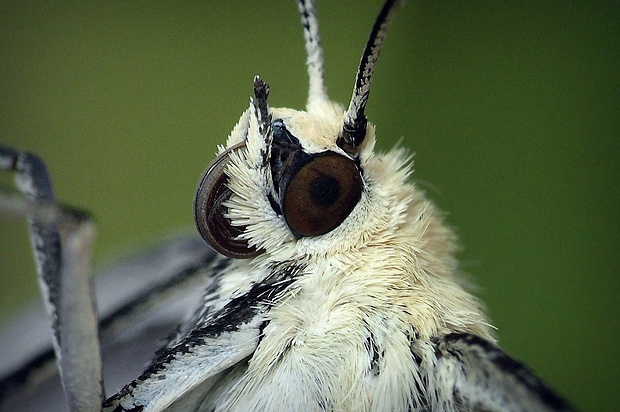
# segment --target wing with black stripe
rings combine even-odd
[[[302,269],[293,265],[283,268],[273,268],[265,279],[255,284],[245,293],[230,299],[220,308],[214,311],[205,313],[205,318],[195,321],[193,329],[172,342],[140,376],[104,403],[103,410],[109,412],[150,410],[148,411],[160,411],[172,406],[179,410],[194,408],[203,401],[204,395],[218,383],[216,377],[228,371],[248,359],[254,352],[260,342],[262,331],[267,323],[264,315],[269,309],[295,280]],[[199,387],[201,391],[193,391]]]
[[[453,398],[467,410],[486,411],[570,411],[571,407],[557,395],[539,378],[528,368],[508,355],[496,345],[476,335],[465,333],[451,333],[433,340],[435,350],[433,377],[429,377],[429,387],[435,388],[437,397],[431,396],[427,398],[435,407],[441,407],[442,400]]]

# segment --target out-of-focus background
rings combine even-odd
[[[480,288],[477,293],[486,303],[502,347],[529,365],[581,410],[613,410],[620,387],[619,346],[619,226],[620,5],[616,2],[406,2],[389,32],[377,69],[367,113],[377,127],[379,149],[387,150],[399,140],[415,154],[415,179],[441,207],[461,238],[463,268]],[[47,160],[60,201],[91,211],[100,228],[95,260],[100,263],[181,228],[192,228],[192,196],[201,173],[248,104],[255,73],[271,84],[270,105],[304,108],[307,84],[303,38],[294,1],[218,2],[137,2],[63,3],[4,1],[0,3],[0,142],[38,153]],[[326,81],[331,98],[348,103],[359,58],[381,1],[318,2],[318,10],[326,60]],[[25,225],[21,220],[0,217],[0,320],[38,293]],[[1,175],[0,182],[9,186],[11,176]]]

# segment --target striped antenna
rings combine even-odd
[[[337,145],[351,156],[357,156],[359,148],[365,137],[367,128],[367,119],[364,112],[369,97],[371,80],[382,45],[388,28],[396,12],[403,2],[402,0],[388,0],[382,8],[374,24],[360,62],[356,78],[355,85],[350,103],[343,120],[343,128],[341,134],[337,140]]]
[[[307,53],[307,64],[309,79],[309,90],[307,104],[308,111],[312,111],[312,106],[316,103],[321,103],[329,101],[324,83],[324,65],[323,54],[314,4],[313,0],[298,0],[298,6],[301,17],[301,21],[304,31],[305,45]]]

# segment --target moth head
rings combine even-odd
[[[322,253],[341,247],[344,241],[362,237],[372,225],[369,221],[367,202],[368,176],[365,169],[374,152],[374,127],[366,120],[365,111],[374,67],[388,26],[400,1],[387,1],[377,18],[361,59],[351,100],[347,110],[329,100],[323,84],[323,61],[317,24],[311,4],[299,1],[306,42],[310,88],[306,111],[268,107],[269,85],[257,76],[254,80],[254,96],[227,140],[226,147],[221,147],[218,155],[205,170],[196,193],[194,208],[196,225],[201,236],[218,252],[234,258],[250,258],[265,252],[272,254],[297,252],[305,254]]]

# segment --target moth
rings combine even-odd
[[[298,0],[305,41],[309,84],[306,111],[269,107],[269,84],[257,76],[253,82],[253,98],[217,155],[202,176],[193,203],[199,238],[175,239],[115,267],[98,282],[114,279],[114,272],[145,275],[141,262],[148,260],[159,269],[133,291],[116,291],[109,304],[97,314],[92,295],[89,258],[95,229],[87,214],[56,203],[48,171],[40,157],[10,148],[0,148],[0,168],[15,173],[18,192],[2,191],[0,208],[28,218],[37,268],[53,329],[53,348],[44,348],[0,380],[0,400],[11,409],[15,398],[28,396],[56,359],[66,401],[71,411],[288,411],[353,411],[570,410],[569,406],[533,373],[498,347],[480,303],[470,294],[459,275],[455,252],[455,237],[432,202],[410,180],[410,158],[401,148],[382,153],[375,152],[375,128],[364,115],[373,74],[388,27],[402,1],[387,0],[377,16],[361,59],[349,105],[346,109],[328,98],[324,84],[323,55],[313,1]],[[116,353],[124,346],[148,353],[149,329],[174,324],[167,340],[147,366],[111,391],[103,387],[101,350]],[[161,305],[175,303],[168,312]],[[187,316],[178,315],[192,305]]]

